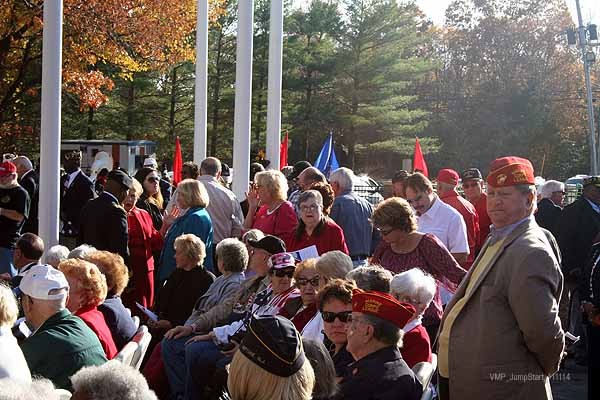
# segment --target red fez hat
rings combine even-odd
[[[16,172],[17,170],[16,165],[10,161],[5,161],[0,164],[0,177],[4,177]]]
[[[487,183],[494,187],[503,187],[521,184],[534,184],[534,171],[533,166],[529,160],[518,157],[502,157],[493,161],[490,166],[490,171],[487,177]]]
[[[437,181],[440,182],[452,185],[457,185],[459,180],[459,175],[455,170],[451,169],[443,169],[438,172],[437,179]]]
[[[389,294],[376,291],[364,291],[360,289],[354,289],[352,295],[352,311],[373,315],[390,322],[401,329],[412,319],[416,312],[415,308],[411,304],[401,303]]]

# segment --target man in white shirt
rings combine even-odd
[[[209,196],[209,204],[206,209],[211,218],[213,227],[213,242],[215,246],[223,239],[233,237],[237,238],[241,237],[244,219],[240,205],[234,193],[220,184],[218,180],[220,177],[222,170],[221,162],[216,158],[212,157],[208,157],[201,162],[200,169],[200,175],[198,179],[205,187]]]
[[[432,185],[428,178],[420,173],[414,173],[407,179],[405,184],[406,192],[406,199],[416,212],[419,232],[433,234],[442,242],[454,257],[458,263],[464,263],[469,253],[468,243],[465,223],[460,213],[450,206],[441,201],[434,192]]]

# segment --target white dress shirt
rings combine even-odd
[[[206,209],[210,216],[212,221],[213,231],[213,243],[218,243],[225,238],[236,237],[240,237],[242,232],[244,217],[239,203],[234,193],[226,188],[217,181],[215,177],[208,175],[203,175],[197,178],[204,186],[208,192],[209,200],[209,204]]]
[[[466,226],[461,214],[452,207],[443,202],[436,196],[433,203],[427,212],[417,217],[418,225],[418,231],[424,233],[429,233],[435,235],[446,247],[452,253],[464,253],[468,255],[469,251]]]

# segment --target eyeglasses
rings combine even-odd
[[[346,311],[338,313],[322,311],[321,314],[322,317],[325,322],[332,323],[334,322],[336,318],[340,320],[340,322],[344,323],[351,322],[352,320],[352,311]]]
[[[383,228],[377,227],[376,226],[377,231],[383,236],[387,236],[389,234],[393,231],[397,229],[398,228],[381,229]]]
[[[407,199],[407,202],[412,205],[412,204],[420,202],[423,198],[424,194],[422,192],[421,194],[416,197],[417,198],[410,200],[411,199]]]
[[[320,280],[319,276],[316,276],[311,279],[301,278],[300,278],[296,280],[296,284],[301,287],[305,286],[308,284],[309,284],[314,287],[317,287],[319,284],[319,280]]]
[[[273,271],[273,275],[280,278],[287,277],[291,279],[292,277],[293,279],[294,271],[295,270],[281,269],[276,269],[274,270]]]
[[[151,183],[155,183],[160,181],[160,178],[152,176],[147,178],[147,181]]]
[[[315,212],[321,207],[317,204],[312,204],[314,205],[306,206],[301,206],[299,207],[300,211],[304,213],[309,211],[311,212]]]

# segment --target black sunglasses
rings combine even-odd
[[[324,321],[330,323],[334,322],[337,317],[342,323],[346,323],[352,320],[352,311],[346,311],[338,313],[322,311],[321,314]]]
[[[281,278],[284,277],[293,278],[294,272],[294,270],[279,269],[275,269],[274,271],[273,269],[273,274],[277,277]]]
[[[316,276],[311,279],[301,278],[297,279],[296,282],[297,285],[302,287],[305,286],[310,283],[312,287],[317,287],[320,279],[319,276]]]

